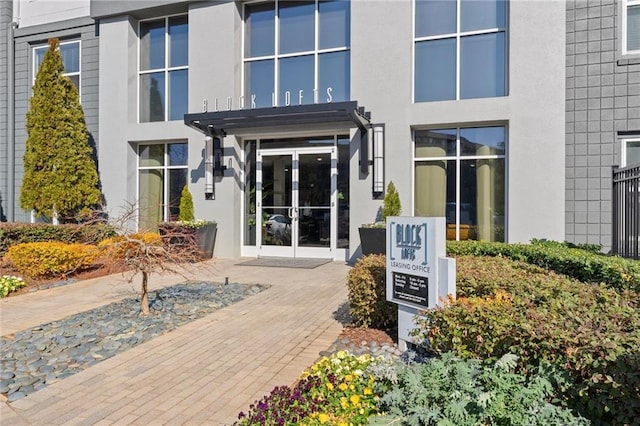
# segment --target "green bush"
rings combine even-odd
[[[374,425],[406,424],[427,426],[446,425],[467,426],[478,425],[541,425],[588,425],[588,421],[573,415],[571,411],[548,403],[547,399],[552,396],[553,388],[551,382],[542,376],[535,374],[528,377],[513,372],[516,357],[509,354],[504,356],[492,366],[483,365],[477,360],[460,360],[448,352],[440,358],[430,360],[423,364],[397,365],[396,375],[383,386],[388,386],[379,402],[380,409],[386,415],[372,418],[369,424]],[[377,378],[376,382],[384,383],[384,378]],[[375,367],[369,371],[376,371]]]
[[[619,290],[630,289],[640,292],[640,262],[622,258],[595,253],[591,247],[587,250],[570,247],[566,244],[550,242],[535,241],[531,244],[513,244],[470,241],[451,242],[447,242],[447,252],[452,255],[501,256],[540,266],[585,282],[603,283],[612,288]]]
[[[26,285],[23,279],[15,276],[4,275],[0,277],[0,297],[5,297],[11,292],[15,291],[20,288]]]
[[[349,271],[347,284],[351,318],[355,325],[364,327],[383,328],[395,325],[397,321],[397,309],[396,305],[386,300],[386,258],[382,255],[368,255],[359,259],[353,268]]]
[[[93,265],[101,252],[97,247],[83,244],[69,244],[51,241],[51,242],[22,243],[10,247],[5,256],[10,263],[21,273],[32,278],[61,276],[68,273],[85,269]]]
[[[507,353],[515,353],[519,358],[519,372],[530,373],[542,365],[551,364],[567,372],[570,378],[560,397],[573,409],[598,424],[633,424],[640,411],[640,317],[640,294],[633,291],[616,291],[601,285],[588,285],[553,273],[535,266],[498,257],[475,258],[462,256],[457,259],[458,298],[446,307],[426,311],[418,322],[419,327],[414,334],[428,339],[433,349],[439,352],[451,351],[464,358],[477,358],[495,361]]]
[[[0,226],[0,257],[2,257],[12,245],[22,243],[56,241],[71,243],[96,244],[105,239],[116,235],[115,230],[107,225],[101,224],[66,224],[62,225],[42,224],[12,223],[2,223]]]

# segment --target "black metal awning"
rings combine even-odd
[[[348,128],[357,127],[365,136],[370,125],[370,113],[363,108],[358,106],[356,101],[277,107],[273,107],[224,111],[195,113],[186,114],[183,119],[186,125],[203,133],[208,136],[215,137],[241,133],[254,129],[264,129],[268,131],[278,132],[284,128],[291,129],[304,129],[313,130],[312,125],[329,125],[341,128]]]

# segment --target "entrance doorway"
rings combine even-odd
[[[257,228],[262,230],[256,237],[259,256],[333,258],[336,250],[337,220],[337,156],[335,147],[312,147],[292,149],[262,149],[258,151],[256,165],[256,214]]]

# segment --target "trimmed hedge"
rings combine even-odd
[[[74,271],[84,270],[93,265],[100,254],[100,250],[95,246],[80,244],[69,244],[51,241],[53,242],[20,243],[9,248],[6,257],[13,266],[21,273],[32,278],[61,276]]]
[[[386,259],[384,255],[374,255],[361,257],[349,272],[347,282],[351,321],[357,326],[379,328],[384,328],[397,324],[396,304],[386,301]]]
[[[61,225],[43,224],[11,223],[2,223],[0,226],[0,258],[4,255],[11,246],[21,243],[56,241],[68,243],[96,244],[105,239],[116,235],[115,230],[107,225],[103,224],[65,224]]]
[[[509,352],[519,356],[519,372],[529,374],[541,366],[550,365],[569,376],[560,395],[567,405],[597,424],[637,424],[640,405],[640,293],[628,290],[617,291],[602,285],[589,285],[554,273],[536,266],[499,257],[483,257],[463,256],[457,258],[457,300],[449,302],[448,307],[425,311],[415,335],[429,340],[432,349],[442,353],[451,351],[464,358],[478,358],[493,362]]]
[[[530,244],[514,244],[471,241],[447,242],[447,252],[452,255],[501,256],[522,261],[554,271],[585,282],[602,283],[617,290],[623,290],[628,289],[640,292],[640,262],[613,256],[607,256],[594,252],[591,248],[587,249],[573,248],[563,243],[535,241]]]

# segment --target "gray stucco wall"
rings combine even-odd
[[[412,1],[351,2],[351,97],[371,112],[373,122],[386,124],[385,182],[393,180],[399,189],[405,214],[413,214],[413,155],[412,128],[505,124],[508,128],[507,181],[508,237],[509,241],[527,241],[534,237],[561,240],[564,236],[565,128],[564,124],[565,62],[565,4],[551,0],[534,2],[511,1],[509,15],[509,96],[497,98],[412,104],[412,22]],[[225,177],[215,182],[216,200],[204,200],[204,176],[202,167],[203,135],[188,128],[181,122],[137,123],[137,17],[123,15],[100,19],[100,121],[101,125],[100,168],[109,210],[114,214],[125,200],[135,201],[137,194],[135,146],[138,142],[189,141],[189,180],[197,217],[219,222],[215,256],[239,255],[241,246],[241,139],[231,135],[224,139]],[[236,101],[241,94],[242,40],[241,6],[234,2],[204,2],[189,5],[189,112],[202,112],[202,100],[225,99],[229,95]],[[358,225],[372,221],[381,202],[372,198],[372,174],[359,174],[357,144],[353,143],[351,165],[351,255],[359,248]],[[386,22],[372,27],[371,22]]]
[[[622,57],[621,52],[621,10],[619,2],[612,0],[579,0],[566,2],[567,37],[566,56],[566,158],[566,239],[571,242],[602,244],[606,251],[611,245],[612,223],[612,165],[620,163],[621,147],[620,136],[626,132],[636,132],[640,136],[640,57]]]
[[[16,204],[15,221],[28,221],[30,217],[28,212],[22,211],[19,207],[20,186],[24,171],[22,162],[27,136],[25,124],[33,82],[33,47],[46,44],[49,38],[56,37],[62,40],[81,40],[81,102],[85,115],[85,120],[94,144],[98,142],[98,39],[96,35],[93,20],[86,18],[55,23],[55,25],[35,26],[16,30],[15,45],[15,150],[16,161],[15,178],[15,196]]]
[[[8,51],[7,46],[8,36],[8,32],[12,16],[12,2],[0,2],[0,221],[4,221],[6,216],[7,203],[8,167],[7,157],[8,143],[7,137],[8,129],[7,121],[8,107],[7,89],[8,81]]]

